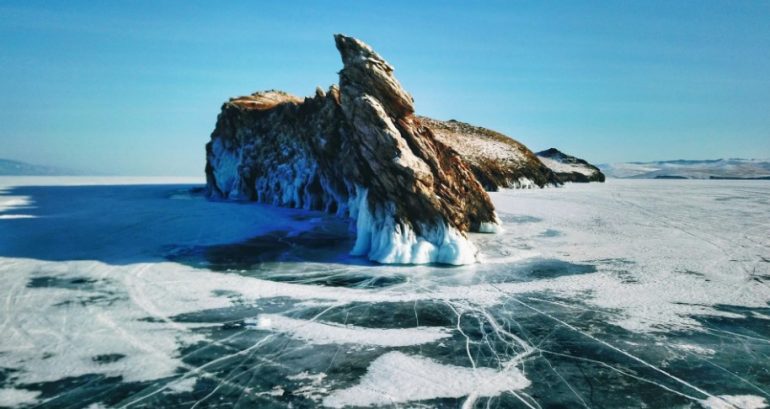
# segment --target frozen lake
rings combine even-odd
[[[610,180],[607,184],[573,185],[554,189],[492,193],[506,232],[495,235],[471,235],[487,261],[465,267],[417,266],[380,266],[346,255],[353,243],[347,223],[322,214],[250,204],[209,202],[200,195],[200,180],[88,178],[0,178],[0,407],[102,408],[107,407],[332,407],[357,406],[563,408],[763,408],[770,398],[770,181]]]

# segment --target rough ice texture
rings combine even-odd
[[[543,151],[537,153],[537,155],[542,162],[544,164],[557,174],[560,180],[564,182],[578,182],[582,183],[593,182],[605,182],[605,176],[600,169],[584,160],[564,153],[554,148]]]
[[[454,120],[444,121],[421,117],[422,122],[431,129],[440,141],[456,150],[469,165],[484,188],[490,191],[496,191],[502,188],[523,188],[542,187],[550,185],[556,186],[562,184],[554,172],[542,163],[535,154],[524,145],[507,136],[495,131]]]
[[[241,200],[253,200],[280,206],[318,210],[356,219],[357,243],[353,252],[382,263],[428,263],[467,264],[475,261],[477,252],[464,233],[479,230],[483,223],[494,223],[496,218],[491,201],[469,167],[457,153],[440,142],[413,112],[413,100],[393,75],[393,68],[367,45],[353,38],[336,34],[335,39],[343,61],[339,87],[333,85],[327,92],[317,89],[315,97],[302,99],[275,90],[232,99],[224,104],[207,149],[206,175],[209,194],[214,197]]]

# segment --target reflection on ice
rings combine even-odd
[[[498,235],[472,235],[488,262],[455,268],[432,266],[379,266],[347,255],[351,239],[347,224],[316,214],[248,204],[208,202],[183,185],[14,187],[7,179],[0,199],[25,197],[24,208],[0,207],[0,217],[27,214],[34,217],[0,219],[0,298],[3,302],[0,333],[0,406],[101,407],[284,407],[410,405],[464,407],[765,407],[770,396],[770,325],[770,263],[767,202],[770,186],[763,182],[708,182],[612,181],[603,186],[576,186],[538,191],[504,191],[493,195],[506,231]],[[742,196],[741,201],[718,200],[726,196]]]

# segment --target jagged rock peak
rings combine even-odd
[[[344,66],[340,74],[340,83],[343,98],[348,94],[355,96],[361,93],[366,93],[374,97],[382,103],[387,113],[394,117],[400,117],[414,113],[413,99],[409,92],[405,91],[393,74],[394,68],[375,52],[371,47],[357,39],[339,34],[334,35],[337,48],[341,55]]]

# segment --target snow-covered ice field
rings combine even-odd
[[[570,408],[763,408],[770,398],[770,181],[613,180],[600,184],[492,193],[505,232],[472,235],[486,262],[465,267],[375,265],[347,254],[354,244],[346,222],[322,214],[241,203],[209,202],[200,195],[200,180],[87,178],[0,178],[0,406],[73,408],[184,407],[341,407],[348,406]]]

